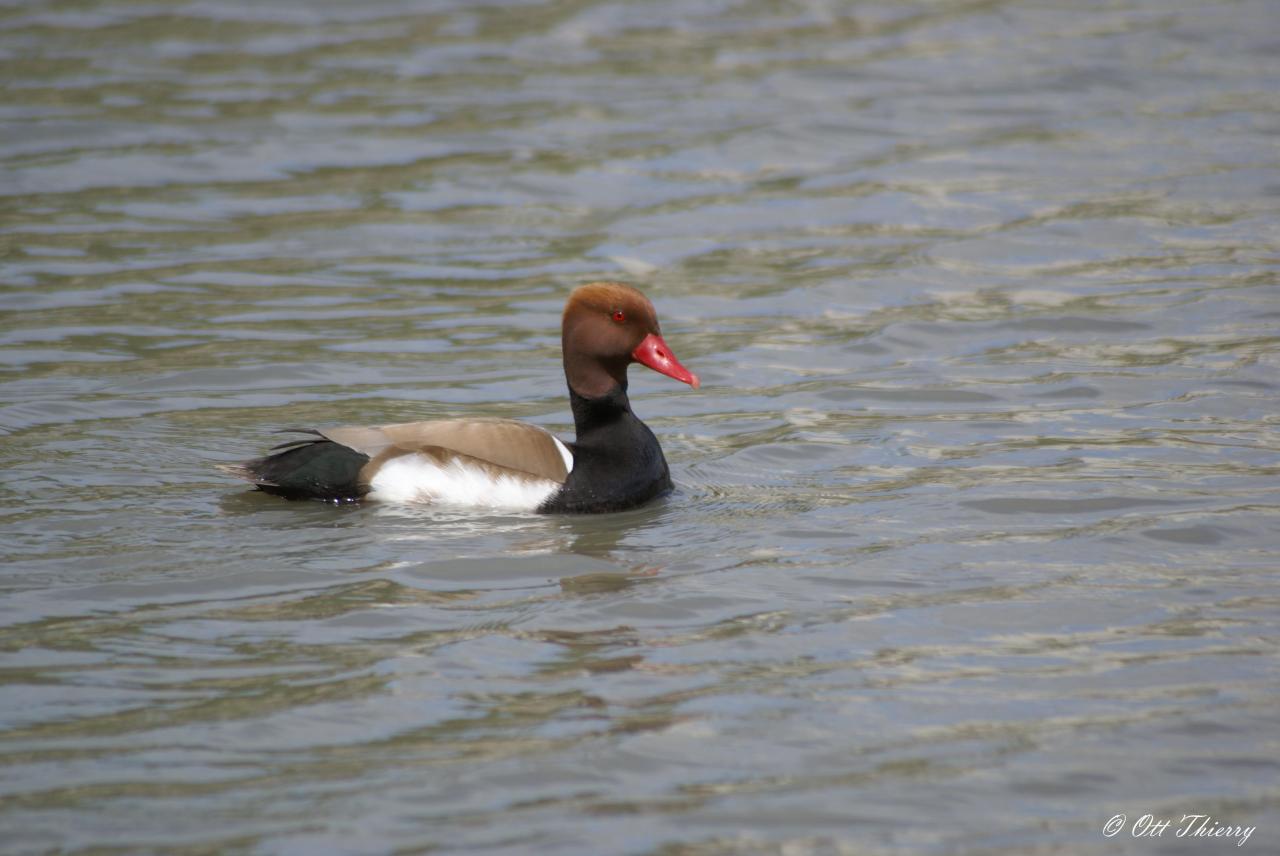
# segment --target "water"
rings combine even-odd
[[[511,2],[49,2],[0,6],[0,406],[4,569],[0,579],[0,849],[6,853],[407,852],[702,854],[1231,852],[1235,842],[1174,837],[1184,813],[1257,829],[1239,852],[1274,852],[1280,833],[1277,600],[1280,340],[1280,4],[1273,2]],[[571,286],[598,277],[637,282],[656,302],[669,343],[705,384],[701,392],[633,369],[633,404],[662,440],[679,489],[665,501],[625,514],[588,518],[498,517],[444,510],[289,503],[247,491],[212,466],[258,454],[282,427],[489,414],[571,429],[559,363],[558,313]],[[1133,837],[1142,814],[1176,821],[1163,836]]]

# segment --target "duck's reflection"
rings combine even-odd
[[[268,528],[316,527],[320,521],[363,530],[363,541],[382,544],[399,558],[382,551],[381,571],[396,566],[420,581],[432,580],[451,590],[467,581],[483,589],[500,580],[502,589],[519,579],[557,583],[565,594],[586,595],[618,591],[658,576],[663,568],[648,561],[645,532],[669,529],[680,515],[683,504],[678,493],[626,512],[590,515],[547,515],[531,513],[486,513],[473,509],[423,504],[364,502],[337,507],[317,502],[280,503],[278,499],[248,491],[225,495],[219,502],[223,513],[236,516],[269,516]]]

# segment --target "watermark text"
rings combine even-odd
[[[1257,827],[1223,824],[1206,814],[1186,814],[1176,821],[1172,818],[1159,818],[1151,814],[1145,814],[1131,822],[1126,814],[1116,814],[1103,825],[1102,833],[1105,837],[1112,838],[1127,831],[1129,836],[1136,838],[1162,838],[1167,831],[1171,837],[1182,839],[1234,839],[1237,847],[1243,847],[1255,831]]]

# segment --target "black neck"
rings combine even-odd
[[[615,386],[602,396],[591,398],[581,395],[570,387],[570,402],[575,424],[575,429],[578,440],[582,441],[587,435],[604,430],[619,420],[632,415],[625,382]]]

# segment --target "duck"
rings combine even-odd
[[[266,456],[236,464],[218,465],[224,472],[252,483],[260,491],[288,499],[348,503],[369,501],[430,504],[550,514],[601,513],[633,509],[672,490],[668,464],[655,434],[633,413],[627,391],[629,365],[637,363],[698,390],[699,377],[684,367],[663,338],[654,306],[640,290],[623,283],[602,280],[577,287],[567,299],[561,320],[562,357],[576,437],[567,443],[542,427],[522,421],[496,418],[449,419],[370,426],[290,429],[280,432],[301,435],[271,448]]]

